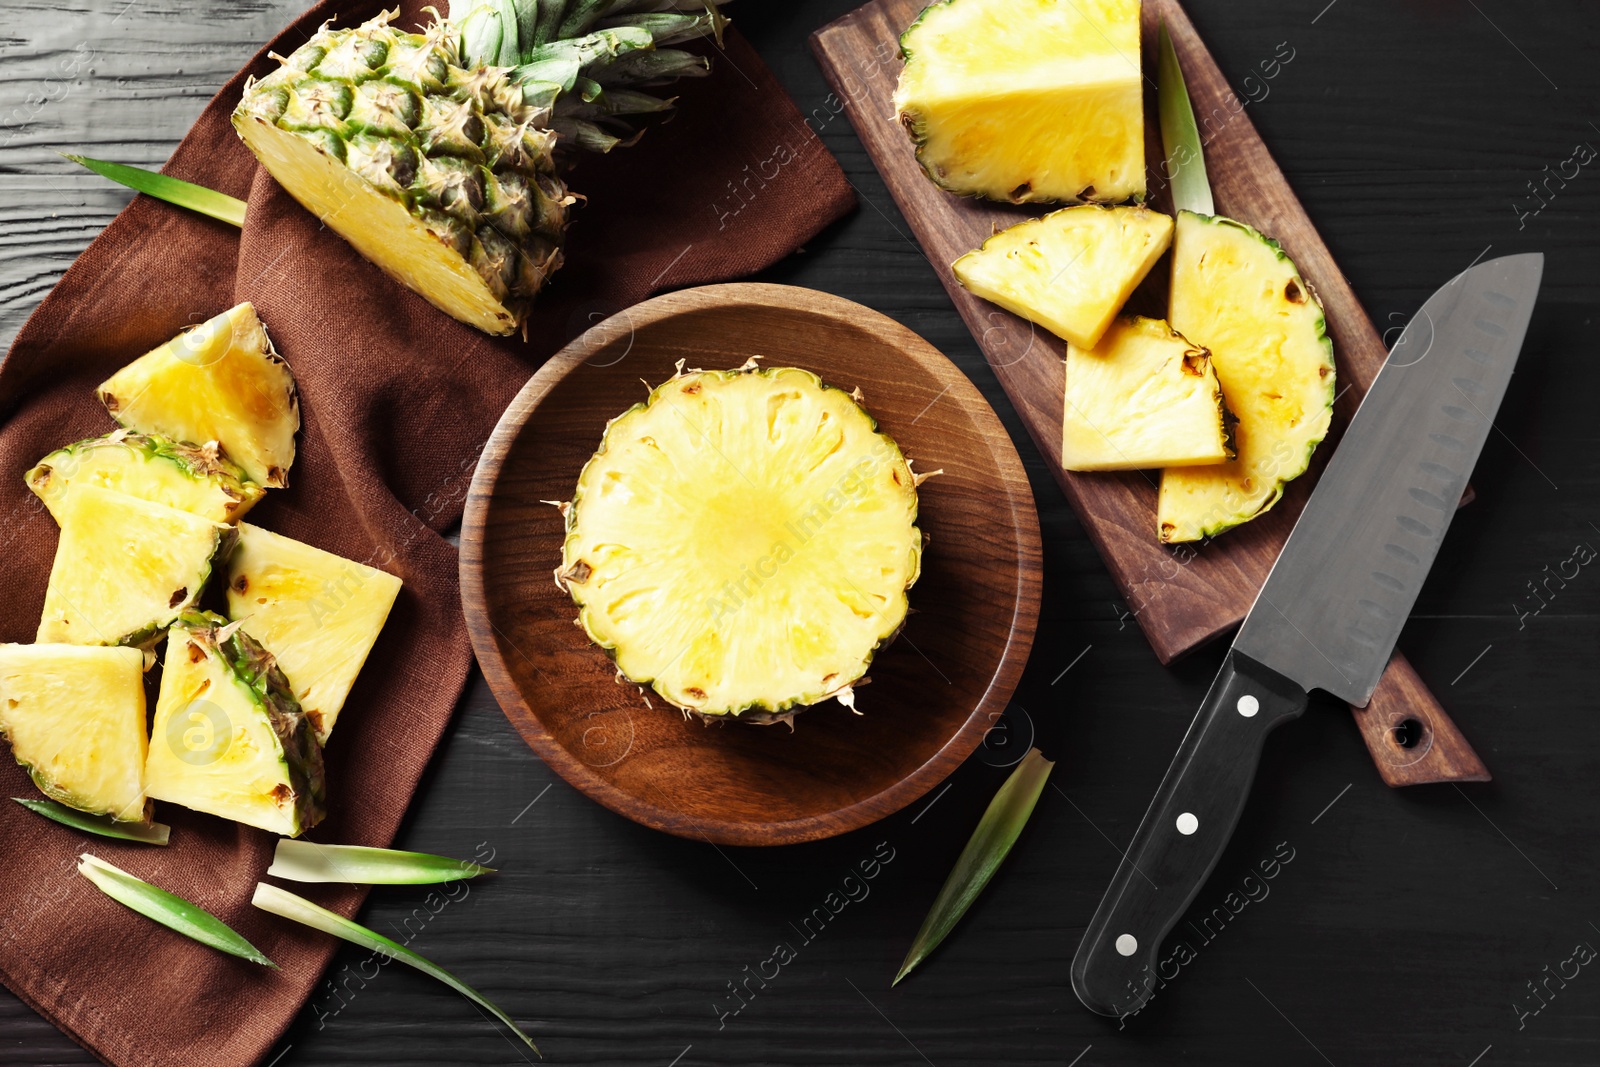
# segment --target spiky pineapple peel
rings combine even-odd
[[[676,708],[709,721],[790,722],[798,711],[831,698],[850,708],[875,651],[897,635],[907,613],[906,592],[920,573],[922,535],[916,526],[917,486],[933,474],[919,474],[861,405],[860,390],[848,394],[795,367],[760,368],[755,357],[736,370],[685,370],[684,364],[646,399],[608,422],[600,448],[584,467],[572,502],[561,505],[567,532],[555,581],[580,607],[579,625],[617,664],[618,679],[651,689]]]

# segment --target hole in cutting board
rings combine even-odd
[[[1424,726],[1418,719],[1408,717],[1395,725],[1391,732],[1391,738],[1397,746],[1406,749],[1410,749],[1416,746],[1422,739],[1424,735]]]

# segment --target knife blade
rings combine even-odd
[[[1080,943],[1070,972],[1074,991],[1085,1006],[1102,1015],[1123,1016],[1140,1009],[1156,987],[1159,948],[1214,869],[1247,800],[1267,733],[1304,712],[1313,689],[1322,689],[1361,707],[1369,700],[1438,551],[1515,368],[1542,277],[1543,255],[1535,253],[1504,257],[1473,266],[1436,291],[1408,323],[1347,429],[1253,604]]]

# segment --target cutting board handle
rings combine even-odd
[[[1366,708],[1351,707],[1361,735],[1385,784],[1391,787],[1464,781],[1489,782],[1491,775],[1473,749],[1403,654],[1396,650]]]

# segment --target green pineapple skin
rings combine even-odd
[[[530,301],[561,263],[561,244],[571,198],[554,170],[554,134],[542,127],[543,112],[526,107],[504,68],[461,69],[450,28],[441,24],[420,35],[390,27],[387,13],[353,29],[324,28],[286,58],[276,72],[247,84],[232,120],[237,130],[257,118],[301,137],[346,166],[376,192],[402,205],[448,248],[467,261],[519,323],[525,318]]]
[[[315,826],[326,814],[326,781],[322,747],[308,717],[304,713],[288,681],[271,654],[241,628],[212,612],[190,611],[176,622],[186,630],[190,639],[198,639],[216,650],[219,660],[230,670],[236,684],[248,691],[263,710],[282,748],[282,761],[294,792],[296,821],[301,832]]]

